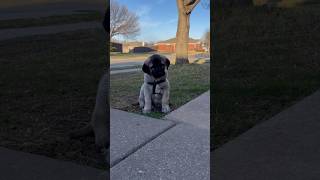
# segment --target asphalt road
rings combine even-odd
[[[77,0],[71,0],[60,2],[57,1],[41,0],[41,2],[36,2],[32,4],[27,2],[23,2],[20,0],[16,0],[12,2],[1,2],[0,9],[0,20],[8,19],[27,18],[45,17],[55,15],[62,15],[79,13],[81,11],[99,11],[104,12],[105,8],[106,8],[104,0],[95,0],[89,1]]]

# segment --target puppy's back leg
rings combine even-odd
[[[110,118],[108,115],[109,110],[108,89],[108,81],[106,73],[101,79],[99,83],[99,85],[96,98],[96,103],[94,109],[94,111],[92,117],[91,124],[93,128],[95,136],[95,143],[98,147],[103,148],[107,148],[109,137],[109,132],[108,134],[107,129],[109,126]]]
[[[90,134],[95,135],[95,142],[97,146],[102,147],[106,147],[108,143],[107,142],[109,138],[108,137],[107,129],[109,125],[108,126],[109,120],[107,115],[108,113],[108,100],[107,96],[108,90],[107,92],[108,85],[107,74],[105,74],[101,79],[99,83],[99,84],[96,97],[96,101],[93,113],[91,118],[91,122],[87,124],[84,128],[77,130],[73,131],[68,135],[72,138],[75,138],[83,136],[86,136]]]
[[[93,131],[95,135],[95,144],[100,148],[107,148],[108,146],[108,141],[109,137],[107,131],[109,120],[107,116],[107,109],[102,109],[100,105],[99,107],[95,108],[92,118],[92,119],[91,123],[94,131]]]

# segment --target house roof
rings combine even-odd
[[[176,42],[176,38],[170,38],[170,39],[162,41],[156,42],[159,43],[175,43]],[[189,43],[195,43],[200,42],[200,39],[197,39],[189,38]]]
[[[143,42],[137,41],[125,42],[121,42],[111,41],[111,43],[117,44],[121,44],[125,46],[140,46],[144,43]]]

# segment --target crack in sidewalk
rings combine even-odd
[[[160,132],[153,136],[148,140],[145,142],[141,144],[124,155],[125,156],[116,160],[112,163],[110,163],[110,169],[112,168],[133,154],[146,145],[150,142],[157,138],[158,137],[174,127],[178,124],[180,123],[173,122],[175,123],[171,125]]]

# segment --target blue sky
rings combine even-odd
[[[178,18],[176,0],[117,0],[119,4],[128,6],[129,11],[135,12],[139,17],[140,28],[141,30],[139,35],[134,39],[144,41],[155,41],[165,40],[170,38],[175,37],[177,28],[177,22]],[[191,15],[189,36],[192,38],[201,38],[206,30],[210,29],[210,10],[203,7],[200,2],[193,11]]]

